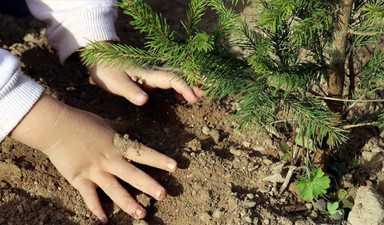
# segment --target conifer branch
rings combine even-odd
[[[371,36],[384,35],[384,31],[382,32],[363,32],[355,31],[350,29],[348,32],[349,34],[363,36]]]

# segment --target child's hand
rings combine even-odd
[[[189,87],[186,82],[175,75],[165,71],[147,69],[139,67],[131,68],[126,71],[110,68],[99,64],[88,69],[94,81],[105,90],[117,95],[124,97],[135,105],[142,105],[146,103],[148,99],[148,96],[144,90],[163,89],[173,89],[176,91],[175,96],[179,99],[184,99],[191,103],[196,103],[199,97],[203,96],[203,91],[196,87],[194,88]],[[141,87],[135,82],[137,80],[143,81]]]
[[[165,189],[151,177],[137,168],[126,160],[122,159],[113,142],[114,137],[116,132],[107,126],[102,118],[90,113],[67,106],[47,95],[43,95],[33,108],[13,131],[11,137],[45,153],[63,176],[79,191],[89,209],[100,219],[103,224],[107,223],[107,217],[101,206],[96,190],[99,187],[124,211],[136,219],[142,219],[147,215],[145,211],[118,182],[117,178],[121,179],[138,189],[152,196],[158,200],[164,199],[166,195]],[[125,154],[126,158],[130,160],[172,172],[176,170],[177,165],[174,160],[145,146],[141,146],[140,154],[136,154],[138,150],[132,149]]]

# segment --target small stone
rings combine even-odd
[[[382,162],[384,159],[384,154],[381,152],[375,152],[367,151],[363,151],[362,153],[361,160],[361,164],[365,167],[376,170],[381,170],[382,168]]]
[[[253,150],[260,152],[264,152],[265,151],[265,147],[261,146],[257,146],[253,147]]]
[[[252,220],[250,216],[248,216],[244,218],[245,221],[249,223],[252,223]]]
[[[245,200],[244,205],[246,208],[251,208],[255,207],[257,203],[252,201],[246,201]]]
[[[219,209],[217,209],[213,212],[212,217],[218,219],[221,217],[222,213]]]
[[[206,126],[205,125],[202,129],[202,133],[206,135],[209,135],[210,133],[210,129]]]
[[[249,148],[250,148],[251,144],[249,141],[245,141],[242,143],[244,147]]]
[[[232,163],[233,167],[237,169],[240,169],[242,167],[242,163],[240,161],[236,160],[235,159]]]
[[[341,184],[344,188],[349,188],[354,186],[353,183],[354,183],[353,179],[353,175],[351,174],[347,174],[343,176],[342,176],[340,180]]]
[[[263,163],[267,165],[268,166],[272,164],[273,162],[271,160],[267,159],[263,159]]]
[[[218,130],[211,130],[209,134],[210,134],[210,135],[213,139],[216,144],[218,144],[220,140],[220,134]]]
[[[263,222],[263,224],[267,225],[270,224],[270,220],[268,219],[264,219]]]
[[[242,151],[237,149],[233,147],[230,147],[230,153],[236,156],[240,156],[242,152]]]
[[[311,219],[316,220],[319,216],[317,212],[313,210],[312,210],[309,216]]]
[[[248,193],[247,196],[249,199],[254,199],[254,194],[250,193]]]
[[[209,224],[211,219],[211,216],[206,212],[204,212],[200,217],[200,218],[204,223]]]
[[[384,198],[379,194],[377,192],[374,188],[370,187],[365,187],[363,186],[357,189],[355,203],[348,217],[348,222],[353,225],[364,224],[383,224],[384,220]]]
[[[313,207],[312,203],[306,203],[305,206],[308,210],[311,210]]]
[[[255,217],[253,220],[253,224],[257,225],[259,221],[258,217]]]
[[[17,206],[17,209],[20,214],[24,214],[25,211],[22,204],[21,204]]]
[[[4,218],[0,218],[0,224],[4,224],[6,222]]]

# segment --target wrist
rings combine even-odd
[[[44,93],[32,108],[9,135],[10,137],[27,145],[33,148],[41,150],[49,149],[53,144],[53,140],[52,136],[56,133],[55,128],[66,106],[61,102]]]

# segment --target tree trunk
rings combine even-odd
[[[333,49],[332,49],[329,75],[328,84],[328,96],[335,98],[342,98],[343,93],[343,89],[345,77],[345,70],[346,52],[349,21],[351,17],[353,2],[354,4],[354,0],[340,0],[338,4],[338,22],[334,36],[333,43]],[[343,109],[343,102],[332,101],[328,101],[327,104],[331,111],[337,113],[341,113]]]

